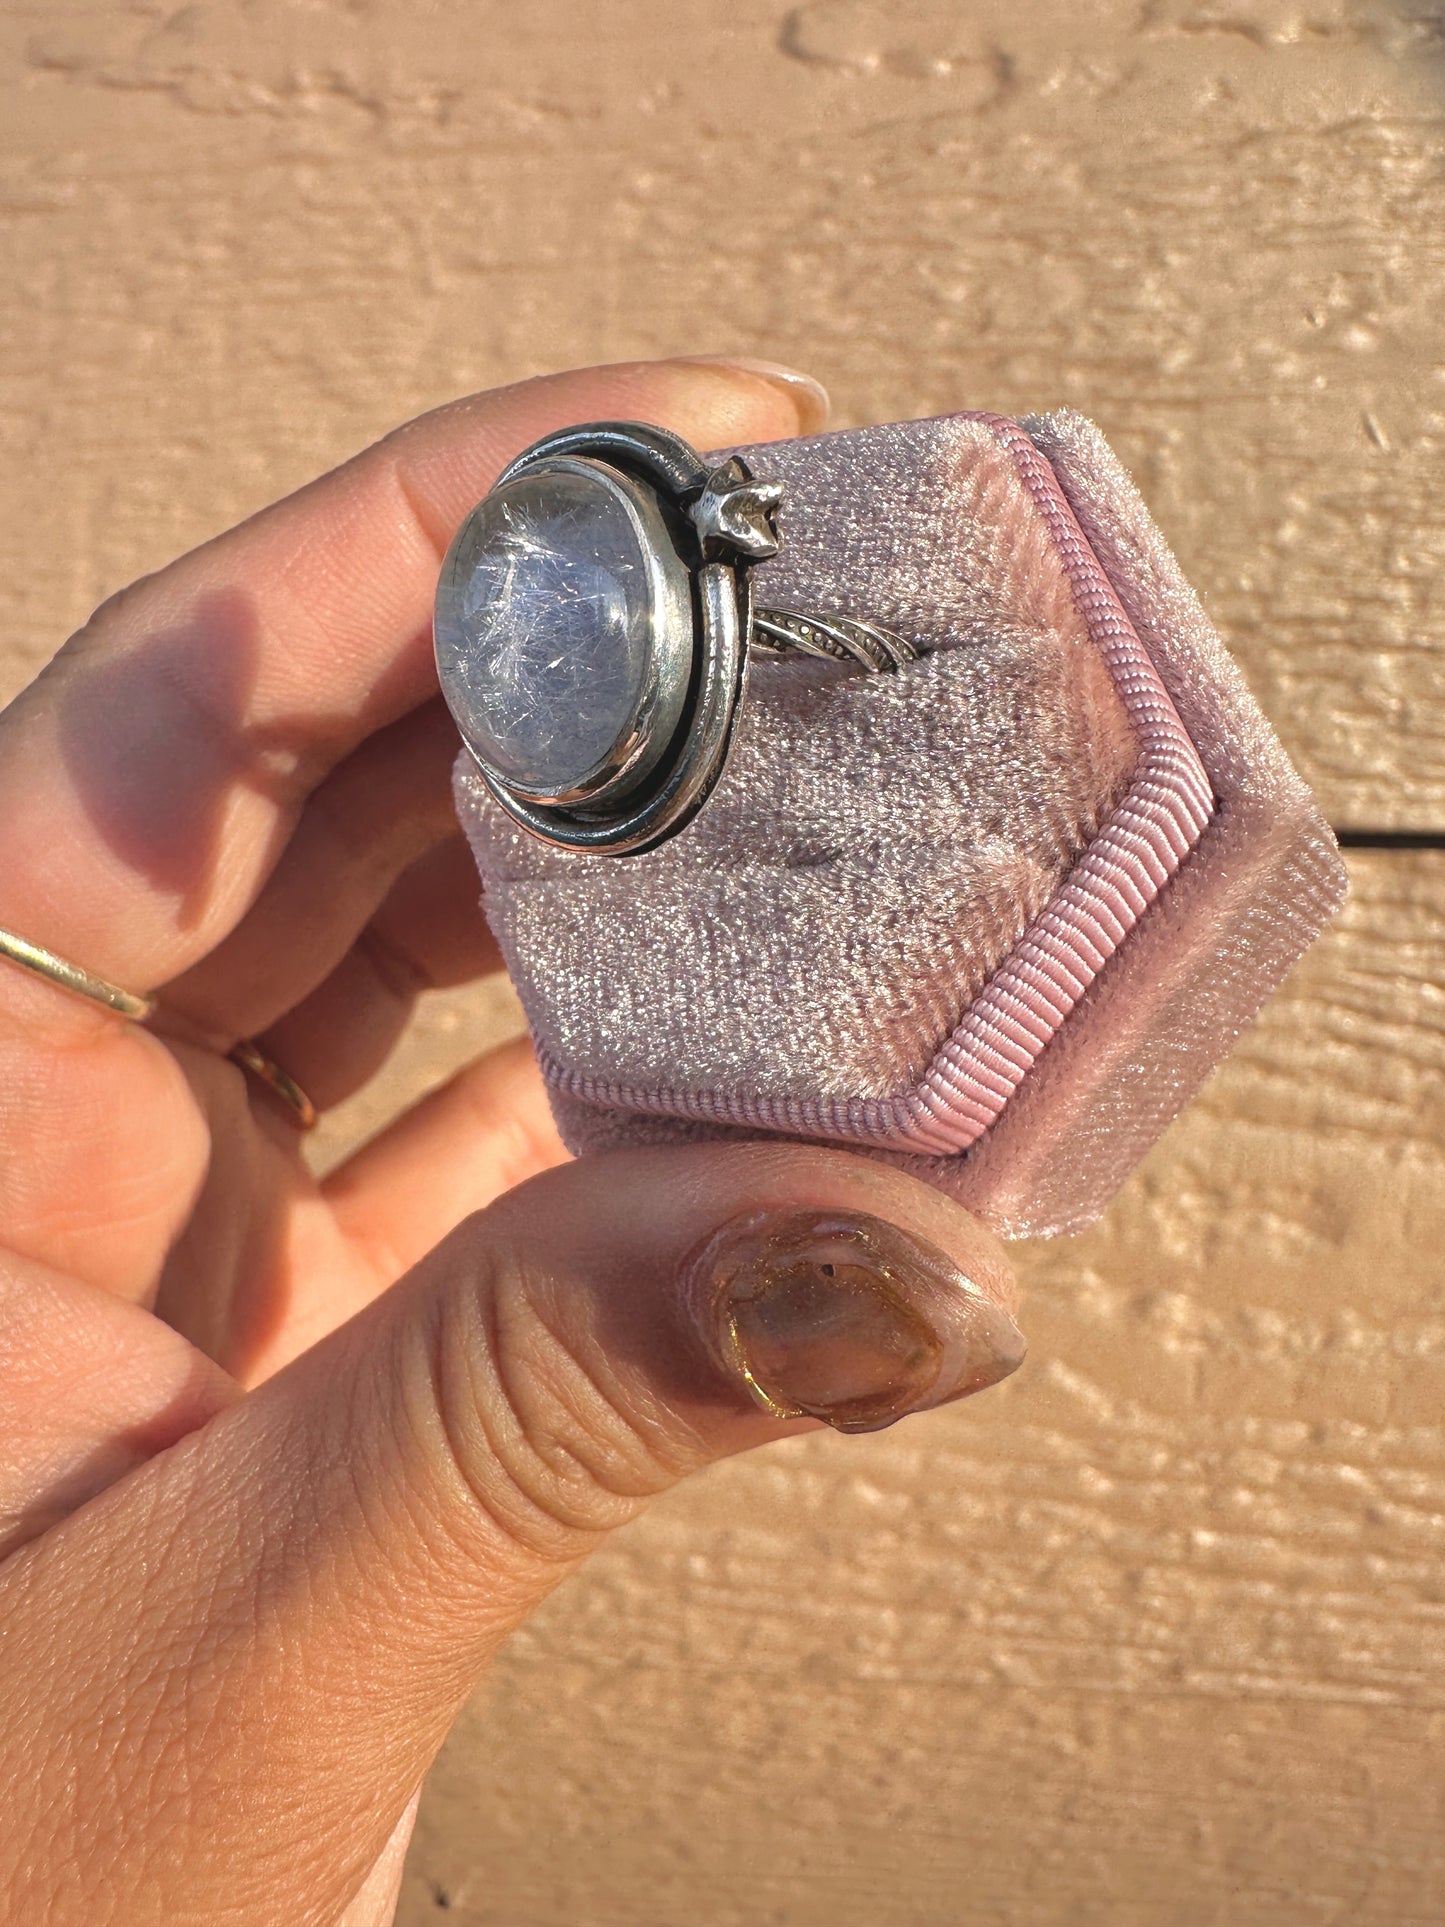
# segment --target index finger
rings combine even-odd
[[[457,402],[410,423],[330,474],[107,602],[0,718],[0,821],[6,825],[0,924],[100,975],[144,991],[192,965],[238,922],[277,859],[306,794],[358,743],[435,692],[429,621],[438,563],[456,525],[514,454],[551,429],[582,419],[634,418],[671,426],[702,447],[787,436],[815,423],[811,385],[726,362],[629,363],[538,379]]]

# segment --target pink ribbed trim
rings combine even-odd
[[[1064,497],[1051,465],[1015,422],[981,412],[968,417],[988,427],[1012,457],[1026,488],[1049,527],[1087,630],[1104,657],[1139,742],[1139,760],[1129,792],[1056,893],[1001,963],[914,1087],[891,1098],[794,1098],[716,1091],[648,1090],[566,1070],[543,1047],[538,1051],[548,1083],[575,1098],[614,1108],[694,1118],[796,1135],[950,1155],[964,1150],[986,1131],[1099,972],[1196,843],[1216,807],[1208,776],[1169,696]]]

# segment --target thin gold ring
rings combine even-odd
[[[130,1021],[143,1022],[154,1012],[155,1002],[152,998],[132,993],[71,963],[45,948],[30,942],[17,934],[0,928],[0,955],[76,994],[102,1005]]]
[[[314,1104],[297,1083],[277,1064],[265,1055],[249,1040],[241,1040],[228,1053],[230,1060],[261,1082],[287,1105],[293,1113],[293,1120],[299,1130],[306,1132],[314,1128],[318,1115]]]
[[[157,1009],[156,999],[127,990],[4,928],[0,928],[0,956],[76,995],[81,996],[134,1023],[145,1023]],[[299,1130],[310,1131],[317,1121],[317,1109],[303,1090],[280,1066],[263,1054],[251,1040],[241,1040],[227,1054],[230,1059],[284,1102]]]

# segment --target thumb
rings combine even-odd
[[[390,1834],[492,1650],[607,1531],[688,1470],[813,1422],[865,1430],[996,1382],[1022,1359],[1007,1267],[993,1238],[938,1195],[883,1165],[793,1145],[743,1145],[630,1152],[550,1170],[463,1225],[392,1291],[247,1398],[122,1481],[12,1559],[0,1579],[0,1706],[26,1707],[6,1741],[42,1765],[16,1797],[7,1897],[17,1918],[334,1920]],[[27,1913],[36,1839],[51,1837],[60,1796],[86,1841],[37,1873],[44,1905]]]

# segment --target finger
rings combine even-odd
[[[530,1041],[521,1037],[468,1066],[341,1165],[326,1179],[322,1192],[342,1232],[368,1260],[367,1271],[383,1285],[391,1284],[467,1217],[540,1172],[566,1162],[569,1156],[557,1133]]]
[[[942,1199],[888,1168],[802,1147],[741,1145],[633,1153],[570,1164],[534,1180],[461,1228],[400,1286],[295,1364],[24,1551],[0,1580],[0,1746],[28,1763],[0,1836],[0,1886],[14,1918],[206,1919],[213,1924],[336,1919],[381,1851],[462,1700],[497,1644],[606,1533],[684,1472],[789,1431],[781,1412],[805,1410],[852,1428],[992,1384],[1018,1363],[1022,1342],[1002,1306],[1011,1287],[995,1241]]]
[[[166,1266],[155,1310],[246,1387],[261,1383],[373,1301],[462,1220],[537,1173],[566,1161],[529,1043],[522,1038],[478,1060],[407,1113],[335,1171],[319,1190],[307,1173],[286,1161],[284,1148],[253,1147],[248,1162],[270,1154],[274,1165],[262,1190],[273,1199],[274,1238],[260,1237],[254,1215],[239,1222],[227,1199],[204,1196]],[[235,1278],[233,1292],[218,1291],[218,1278]],[[229,1250],[239,1235],[246,1241],[244,1254]]]
[[[501,958],[482,913],[475,864],[460,832],[421,857],[404,872],[359,937],[324,982],[259,1037],[261,1048],[299,1082],[320,1110],[328,1109],[361,1087],[384,1063],[413,1013],[419,994],[500,972]]]
[[[287,847],[242,922],[202,961],[166,987],[164,1012],[228,1046],[239,1037],[256,1035],[298,1004],[329,976],[379,911],[400,876],[434,847],[457,833],[450,778],[457,747],[456,730],[441,702],[433,700],[370,738],[333,771],[305,803]]]
[[[4,1428],[0,1462],[0,1559],[46,1530],[240,1396],[240,1388],[219,1368],[141,1308],[38,1263],[0,1256],[0,1399]]]
[[[254,1212],[235,1210],[235,1182],[254,1200],[266,1195],[275,1214],[295,1210],[304,1173],[292,1163],[297,1137],[274,1099],[213,1050],[172,1039],[172,1048],[85,1005],[76,1013],[39,983],[20,977],[7,1007],[0,1001],[0,1065],[6,1066],[5,1137],[27,1154],[0,1158],[0,1246],[141,1303],[150,1303],[162,1270],[206,1301],[207,1317],[181,1320],[193,1342],[213,1350],[230,1303],[217,1284],[232,1273],[255,1278]],[[459,831],[407,868],[341,966],[261,1044],[318,1103],[334,1104],[364,1082],[388,1056],[422,990],[500,971],[500,960],[480,909],[476,872]],[[248,1096],[257,1113],[281,1128],[260,1140],[237,1128],[246,1120]],[[89,1021],[87,1048],[75,1049],[76,1025]],[[124,1107],[124,1143],[117,1148],[117,1101]],[[313,1273],[306,1296],[326,1301]]]
[[[12,971],[15,981],[0,999],[0,1089],[5,1093],[0,1140],[0,1248],[109,1287],[128,1299],[143,1300],[153,1291],[158,1269],[204,1186],[212,1152],[207,1113],[216,1082],[199,1086],[160,1040],[81,1000],[61,995],[40,980]],[[215,1070],[237,1078],[234,1068],[215,1058]]]
[[[464,833],[457,829],[444,843],[438,845],[400,877],[371,925],[390,950],[404,954],[427,989],[449,988],[503,970],[501,955],[484,916],[476,862]]]
[[[440,555],[456,525],[515,452],[557,425],[600,416],[637,416],[673,426],[703,446],[796,433],[801,422],[796,389],[744,369],[677,362],[623,365],[531,381],[449,406],[410,424],[344,466],[108,603],[0,719],[0,820],[7,826],[0,923],[122,984],[149,989],[193,966],[240,921],[283,851],[303,799],[341,759],[435,691],[428,621]]]
[[[263,1302],[281,1298],[283,1314],[246,1318],[244,1305],[214,1306],[209,1267],[219,1235],[203,1221],[184,1239],[157,1307],[195,1344],[216,1357],[244,1386],[258,1385],[386,1291],[458,1223],[540,1172],[568,1160],[557,1134],[529,1042],[521,1038],[481,1058],[424,1100],[331,1174],[316,1197],[291,1201],[276,1276],[306,1278],[304,1295],[253,1272],[251,1286]]]

